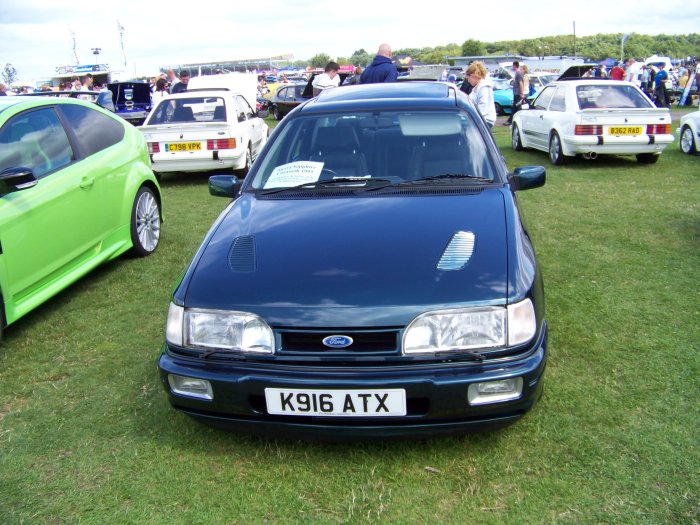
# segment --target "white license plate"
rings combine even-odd
[[[272,415],[351,417],[369,417],[406,416],[406,398],[404,389],[364,390],[308,390],[265,388],[265,394],[268,413]]]

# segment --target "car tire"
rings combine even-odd
[[[686,124],[681,131],[679,143],[680,148],[683,153],[692,155],[697,153],[697,145],[696,145],[692,129]]]
[[[131,228],[132,252],[136,255],[142,257],[152,254],[158,246],[160,234],[161,219],[160,204],[153,190],[146,186],[142,186],[137,193],[133,205],[131,215]]]
[[[636,158],[639,163],[646,164],[653,164],[657,162],[660,156],[661,155],[650,153],[645,153],[641,154],[636,154]]]
[[[511,139],[512,147],[514,151],[522,151],[524,148],[522,142],[520,133],[517,125],[513,124],[511,134]]]
[[[279,121],[280,121],[282,117],[280,113],[278,108],[275,106],[272,111],[274,120]]]
[[[497,103],[495,103],[495,108],[497,116],[500,116],[505,115],[504,111],[501,105]]]
[[[562,165],[566,163],[567,159],[564,155],[562,151],[561,140],[557,132],[553,132],[550,137],[549,146],[549,154],[550,160],[553,165]]]
[[[235,175],[239,178],[244,179],[247,174],[252,164],[252,153],[249,145],[246,151],[246,155],[245,164],[243,168],[235,170]]]

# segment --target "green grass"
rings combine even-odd
[[[161,247],[147,259],[122,258],[104,266],[9,328],[0,347],[0,523],[88,523],[239,524],[260,523],[651,524],[700,523],[699,379],[700,323],[700,158],[684,157],[673,143],[653,167],[625,158],[579,161],[561,168],[551,167],[544,152],[511,152],[508,127],[498,126],[493,131],[510,167],[544,163],[549,174],[545,187],[519,195],[545,276],[550,340],[544,399],[521,422],[500,431],[429,441],[341,445],[265,440],[209,429],[170,409],[156,372],[170,290],[227,200],[208,196],[205,175],[166,177],[162,183],[166,214]]]

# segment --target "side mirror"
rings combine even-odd
[[[12,168],[8,168],[0,172],[0,195],[4,195],[10,193],[27,189],[35,186],[38,182],[31,169],[24,167],[14,167]]]
[[[514,191],[533,189],[544,185],[546,178],[546,169],[542,166],[524,166],[516,168],[513,174],[509,175],[509,181],[512,186]]]
[[[264,118],[263,119],[269,116],[269,109],[267,108],[263,108],[257,112],[257,116],[260,118]]]
[[[214,175],[209,178],[208,185],[210,194],[216,196],[234,198],[239,194],[243,182],[233,175]]]

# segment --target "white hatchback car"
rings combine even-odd
[[[231,169],[244,176],[265,143],[269,134],[269,128],[265,122],[251,106],[243,95],[224,88],[213,88],[202,90],[190,90],[163,98],[153,109],[140,129],[144,135],[148,145],[153,170],[157,175],[168,172],[189,172]]]
[[[634,155],[640,163],[655,163],[662,151],[675,139],[671,133],[671,116],[668,108],[657,108],[649,98],[634,84],[622,81],[586,79],[553,82],[545,86],[527,109],[517,112],[513,119],[511,133],[513,149],[533,148],[548,152],[552,163],[558,166],[577,154],[591,159],[603,154]]]
[[[681,151],[684,153],[693,155],[698,153],[700,149],[698,145],[700,141],[700,111],[696,111],[685,115],[681,118],[678,130],[680,138],[679,142]]]

